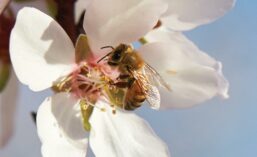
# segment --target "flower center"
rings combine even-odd
[[[92,113],[94,108],[99,109],[105,113],[106,109],[95,105],[97,101],[98,101],[100,97],[104,97],[108,99],[111,103],[110,104],[113,110],[113,114],[117,113],[116,112],[115,106],[117,106],[117,100],[117,96],[125,96],[123,95],[119,95],[119,93],[111,87],[110,82],[112,82],[112,78],[108,77],[108,73],[110,73],[110,70],[107,70],[105,65],[95,64],[97,65],[89,65],[84,62],[79,65],[71,74],[63,78],[57,83],[53,87],[54,92],[67,92],[71,93],[78,99],[80,104],[83,121],[83,125],[86,131],[90,131],[91,126],[89,122],[89,119]],[[113,93],[116,97],[111,97]],[[118,100],[121,102],[123,99]]]
[[[82,63],[69,75],[60,80],[53,88],[56,92],[69,92],[73,94],[77,99],[79,99],[91,102],[96,102],[100,95],[102,91],[103,87],[107,82],[107,78],[101,70],[101,68],[97,66],[91,67],[86,62]]]

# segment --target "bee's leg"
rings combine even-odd
[[[121,74],[116,78],[116,80],[120,80],[129,79],[127,78],[132,77],[128,74]]]
[[[125,81],[127,82],[121,81],[119,82],[117,82],[110,84],[113,85],[119,88],[129,88],[129,84],[130,86],[129,82]]]
[[[128,79],[128,88],[129,88],[133,85],[136,80],[134,77],[132,77]]]
[[[120,75],[115,79],[118,80],[126,80],[132,77],[131,73],[129,69],[130,69],[129,66],[122,66],[120,69]]]
[[[114,85],[119,88],[130,88],[132,86],[136,79],[133,77],[132,77],[128,74],[123,74],[118,77],[120,80],[117,82],[113,82],[112,85]]]

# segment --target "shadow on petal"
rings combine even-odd
[[[59,127],[67,137],[73,140],[78,141],[83,139],[87,136],[87,132],[83,129],[82,117],[81,116],[80,105],[78,104],[78,100],[77,100],[70,95],[65,93],[60,93],[52,99],[51,105],[52,107],[52,112],[56,119]]]
[[[56,21],[52,21],[44,32],[41,38],[41,40],[45,41],[46,42],[51,42],[51,44],[48,49],[44,56],[47,63],[52,64],[71,64],[71,60],[75,62],[75,57],[74,59],[75,54],[74,49],[72,50],[69,48],[74,47],[70,39],[63,29],[62,30],[61,26],[57,25]]]

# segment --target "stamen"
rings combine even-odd
[[[83,81],[93,82],[94,84],[94,82],[100,84],[105,82],[103,81],[98,80],[98,78],[89,78],[89,76],[87,77],[80,74],[76,76],[79,76],[77,77],[83,79]]]
[[[106,112],[106,108],[101,108],[102,113],[103,112]]]
[[[85,99],[83,99],[79,102],[83,104],[81,106],[84,108],[82,109],[86,109],[90,106],[91,106],[98,109],[103,112],[107,111],[106,110],[106,108],[97,106],[94,104],[93,104],[87,100]]]
[[[112,104],[110,105],[112,109],[112,114],[116,114],[116,111],[115,104]]]
[[[53,87],[54,90],[58,90],[56,91],[58,92],[62,91],[69,92],[71,89],[68,84],[69,84],[69,83],[72,79],[72,77],[70,76],[66,77],[65,77],[60,80],[59,83],[55,84]]]
[[[99,67],[90,67],[89,65],[85,64],[80,64],[80,67],[77,69],[71,74],[69,76],[62,79],[60,81],[56,86],[59,90],[58,92],[64,91],[68,92],[72,92],[80,101],[81,109],[82,111],[86,111],[90,108],[95,108],[101,111],[101,112],[105,112],[108,110],[104,107],[101,107],[96,105],[94,102],[96,102],[100,96],[104,96],[105,92],[103,90],[105,86],[109,86],[109,81],[112,79],[110,78],[104,74],[103,70]],[[115,104],[111,104],[112,109],[112,113],[116,115],[116,108]]]

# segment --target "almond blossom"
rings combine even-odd
[[[106,64],[98,63],[99,59],[107,54],[110,50],[101,48],[107,46],[115,47],[121,43],[129,45],[147,34],[156,24],[162,15],[167,9],[167,5],[161,1],[153,0],[133,0],[129,1],[109,0],[94,0],[88,5],[84,20],[84,27],[87,37],[80,36],[75,48],[65,32],[52,18],[33,8],[24,8],[18,14],[16,23],[11,35],[11,59],[16,73],[20,81],[34,91],[40,91],[52,87],[57,93],[47,98],[39,107],[37,121],[38,133],[42,143],[42,153],[44,157],[69,156],[86,156],[88,144],[90,145],[96,157],[103,157],[107,156],[114,157],[169,157],[169,152],[165,144],[153,131],[147,122],[138,116],[117,106],[114,115],[112,103],[102,93],[106,76],[111,78],[114,73]],[[172,103],[162,103],[154,109],[169,107],[169,105],[186,103],[190,106],[190,100],[194,104],[210,98],[223,91],[224,89],[219,82],[224,79],[220,71],[213,67],[217,62],[204,54],[188,52],[186,48],[182,51],[177,51],[182,45],[172,48],[169,42],[159,41],[141,46],[135,53],[139,53],[147,63],[154,67],[171,87],[171,92],[160,86],[161,102],[171,98]],[[93,108],[88,118],[87,108],[83,109],[83,102],[89,99],[95,102],[86,106]],[[81,58],[77,53],[80,49],[79,45],[82,40],[86,55]],[[90,83],[93,88],[87,88]],[[86,117],[90,122],[85,121]]]
[[[11,58],[16,74],[21,82],[28,85],[32,90],[37,91],[43,90],[50,87],[61,78],[75,72],[82,64],[75,63],[75,50],[71,41],[61,27],[50,17],[35,9],[29,8],[25,8],[18,13],[16,24],[11,35]],[[90,119],[90,122],[92,126],[89,137],[91,146],[96,156],[169,156],[166,145],[155,135],[149,125],[136,115],[121,110],[117,110],[117,117],[109,113],[110,105],[103,101],[98,101],[95,106],[101,108],[105,107],[107,112],[102,112],[101,110],[95,109]],[[74,97],[73,93],[60,93],[48,98],[42,103],[38,111],[37,122],[39,136],[42,142],[42,152],[43,156],[85,156],[87,144],[87,134],[83,128],[79,100]],[[136,31],[139,29],[135,28],[136,34],[128,38],[124,33],[124,38],[114,38],[108,42],[117,42],[115,43],[103,43],[102,47],[107,44],[114,45],[121,43],[134,41],[144,34],[154,26],[157,21],[159,16],[165,11],[167,5],[163,4],[157,6],[157,1],[142,1],[140,6],[136,7],[135,1],[125,5],[121,2],[119,8],[125,9],[127,6],[128,12],[118,10],[109,14],[106,20],[116,14],[118,15],[123,12],[122,18],[126,18],[129,20],[136,20],[138,25],[148,30]],[[104,55],[97,46],[100,42],[93,44],[89,44],[95,57]],[[134,19],[139,10],[144,10],[143,14],[146,19],[151,19],[141,23],[141,18]],[[102,123],[106,124],[106,136],[103,137],[103,132],[101,131]],[[95,11],[92,3],[92,13]],[[34,27],[36,23],[41,23],[36,27]],[[112,31],[108,34],[111,38]],[[127,137],[122,135],[127,132]],[[84,29],[89,33],[90,29]],[[95,39],[88,35],[89,39]],[[128,30],[124,27],[123,32]],[[118,144],[110,144],[113,142]],[[149,144],[146,148],[145,144]]]

